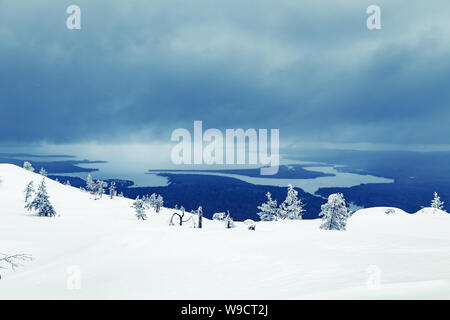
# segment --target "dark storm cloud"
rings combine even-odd
[[[41,0],[32,2],[7,0],[0,3],[0,142],[28,142],[44,140],[55,143],[96,141],[169,140],[171,131],[178,127],[191,128],[194,120],[203,120],[205,127],[230,128],[280,128],[281,138],[287,141],[402,143],[447,143],[450,130],[447,124],[450,119],[448,85],[450,78],[450,24],[447,17],[450,5],[446,0],[424,3],[420,1],[377,1],[382,10],[382,31],[369,31],[365,26],[365,9],[371,2],[345,1],[77,1],[82,11],[82,30],[69,31],[65,28],[66,8],[73,2]]]

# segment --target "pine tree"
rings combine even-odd
[[[46,170],[43,168],[41,168],[39,172],[39,174],[45,177],[47,177],[47,175],[48,175]]]
[[[269,221],[276,220],[278,211],[277,205],[277,201],[276,200],[272,200],[271,193],[267,192],[266,196],[267,198],[267,202],[263,203],[262,205],[257,207],[260,211],[257,213],[262,221]]]
[[[133,203],[133,208],[135,208],[136,212],[136,217],[137,217],[139,221],[140,219],[145,220],[147,219],[147,216],[145,212],[145,205],[143,200],[141,199],[139,199],[139,195]]]
[[[86,181],[86,190],[92,194],[94,194],[96,191],[96,185],[90,174],[88,174]]]
[[[116,190],[115,183],[113,180],[110,184],[109,191],[110,198],[112,199],[116,196],[117,192]]]
[[[440,200],[440,198],[437,193],[438,192],[434,192],[434,198],[431,202],[431,207],[435,209],[443,210],[444,206],[444,202]]]
[[[69,180],[66,180],[65,185],[67,186],[71,186],[71,184]]]
[[[28,204],[28,202],[32,196],[35,192],[34,185],[33,181],[30,181],[27,186],[24,192],[25,194],[25,203]]]
[[[338,193],[332,194],[328,197],[328,202],[321,206],[321,211],[318,216],[323,216],[322,221],[321,229],[330,230],[345,230],[347,220],[349,216],[345,201],[343,194]]]
[[[37,211],[39,216],[43,216],[50,217],[56,216],[56,212],[50,202],[45,183],[45,179],[43,179],[38,188],[38,190],[35,199],[31,202],[26,205],[27,210],[29,211],[33,209]]]
[[[23,168],[29,171],[34,172],[35,170],[32,166],[30,162],[26,161],[23,164]]]
[[[281,219],[288,219],[295,220],[302,219],[302,216],[305,212],[304,205],[298,197],[298,192],[294,189],[292,185],[288,184],[288,189],[287,196],[284,202],[280,205],[279,215]]]

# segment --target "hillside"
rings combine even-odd
[[[395,214],[385,215],[386,208],[361,209],[350,218],[346,232],[319,230],[320,220],[269,222],[257,222],[256,231],[250,231],[240,222],[235,229],[225,229],[222,222],[206,220],[203,229],[194,229],[188,224],[182,227],[169,227],[168,223],[173,209],[164,208],[159,214],[149,211],[148,221],[138,221],[131,206],[133,200],[122,198],[110,199],[106,197],[96,200],[87,192],[46,179],[50,199],[59,216],[51,218],[33,216],[24,209],[24,188],[31,179],[37,185],[43,177],[10,164],[0,164],[0,253],[29,253],[35,258],[16,270],[0,270],[0,299],[29,298],[46,299],[201,299],[252,299],[355,298],[361,299],[378,298],[388,299],[437,298],[450,298],[450,216],[443,212],[434,212],[430,207],[412,215],[394,208]],[[73,289],[69,284],[80,271],[81,288]]]

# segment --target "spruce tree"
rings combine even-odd
[[[49,197],[47,192],[45,183],[45,179],[43,179],[38,188],[38,190],[36,196],[32,202],[28,203],[26,207],[29,211],[33,209],[36,210],[39,216],[52,217],[56,216],[56,212],[49,200]]]
[[[349,216],[345,201],[343,194],[338,193],[332,194],[328,197],[328,202],[321,206],[321,211],[318,216],[323,216],[322,221],[321,229],[330,230],[345,230],[346,226],[346,222]]]
[[[110,198],[112,199],[116,196],[117,192],[116,190],[115,183],[113,180],[110,184],[109,191]]]
[[[257,213],[262,221],[269,221],[276,220],[278,211],[277,205],[277,201],[272,199],[271,194],[270,192],[267,192],[266,196],[268,201],[264,203],[259,206],[258,205],[259,212]]]
[[[35,192],[34,185],[33,181],[30,181],[27,186],[24,192],[25,194],[25,203],[27,204],[30,199]]]
[[[434,192],[434,198],[431,202],[431,207],[435,209],[443,210],[444,208],[444,202],[440,200],[440,198],[437,193],[438,192]]]
[[[39,174],[45,177],[47,177],[48,173],[47,172],[44,168],[41,168],[39,172]]]
[[[305,212],[304,205],[298,197],[298,192],[294,189],[292,185],[288,184],[288,189],[287,196],[284,202],[280,205],[279,215],[281,219],[288,219],[295,220],[302,219],[302,216]]]
[[[145,220],[147,219],[147,216],[145,212],[145,205],[143,200],[139,198],[139,195],[133,203],[133,208],[135,208],[136,212],[136,217],[137,217],[139,221],[140,219]]]

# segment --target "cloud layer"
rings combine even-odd
[[[69,31],[65,28],[66,8],[73,2],[42,0],[29,2],[13,0],[3,0],[0,5],[0,141],[21,143],[40,141],[59,143],[150,141],[169,141],[172,130],[179,127],[192,128],[194,120],[202,120],[205,127],[226,128],[279,128],[281,140],[289,142],[432,144],[448,143],[450,112],[450,58],[450,2],[443,0],[428,3],[421,1],[378,1],[382,11],[382,30],[370,31],[366,28],[366,7],[372,3],[329,0],[315,1],[144,1],[77,1],[82,13],[82,29]]]

